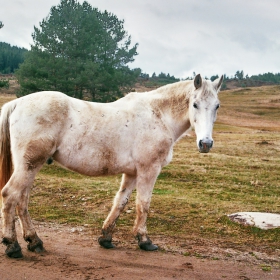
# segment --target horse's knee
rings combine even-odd
[[[3,206],[13,206],[11,205],[15,206],[21,202],[26,196],[26,187],[22,187],[18,188],[18,184],[8,184],[3,188],[1,192],[2,198],[2,202]]]
[[[125,207],[128,202],[132,192],[132,190],[127,188],[122,188],[124,189],[119,190],[116,195],[114,199],[114,203],[113,208],[115,207],[116,208],[120,211],[122,211]]]
[[[2,190],[1,194],[2,196],[2,212],[7,213],[5,212],[9,212],[12,208],[16,206],[17,202],[17,198],[10,189],[9,189],[5,187]]]
[[[143,215],[148,214],[150,205],[150,200],[148,201],[137,201],[136,204],[136,212],[137,210],[136,214],[140,216],[141,215]]]
[[[2,241],[3,244],[7,246],[6,250],[5,251],[6,255],[11,258],[22,258],[23,256],[20,245],[19,244],[17,240],[15,241],[13,241],[7,238],[3,238]]]

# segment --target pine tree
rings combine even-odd
[[[18,46],[12,46],[8,43],[0,42],[0,73],[7,74],[14,73],[14,72],[24,60],[25,54],[27,53],[27,49],[16,47]]]
[[[77,98],[83,98],[85,94],[90,96],[91,100],[105,102],[112,101],[122,96],[122,90],[127,87],[133,84],[140,73],[139,69],[131,69],[126,65],[134,60],[134,56],[137,55],[137,44],[131,47],[131,38],[127,34],[123,27],[124,21],[120,20],[114,15],[106,11],[101,12],[86,2],[80,3],[75,0],[61,0],[60,5],[52,7],[48,17],[41,22],[39,28],[35,27],[32,35],[34,43],[25,61],[16,74],[21,87],[20,95],[25,95],[35,91],[48,90],[58,90]]]

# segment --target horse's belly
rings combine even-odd
[[[54,159],[62,165],[67,168],[78,173],[90,176],[102,176],[120,174],[120,173],[133,174],[135,173],[135,166],[132,159],[129,155],[124,156],[124,155],[117,156],[116,154],[111,152],[109,150],[104,152],[100,151],[87,151],[87,153],[66,153],[62,154],[61,152],[54,154]]]

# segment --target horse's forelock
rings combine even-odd
[[[212,83],[211,82],[211,81],[203,79],[203,82],[201,87],[197,92],[197,98],[208,99],[206,98],[213,97],[217,97],[217,92],[215,88],[214,88]]]

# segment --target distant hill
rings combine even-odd
[[[262,74],[249,76],[247,75],[245,76],[243,71],[237,71],[233,78],[230,78],[225,75],[225,80],[222,89],[231,89],[238,88],[243,87],[241,88],[248,87],[256,87],[268,85],[276,85],[280,84],[280,73],[275,73],[275,74],[270,72]]]
[[[222,90],[227,90],[239,88],[253,87],[257,87],[271,85],[276,85],[280,84],[280,73],[273,74],[269,72],[264,74],[254,75],[250,77],[248,75],[244,76],[243,71],[237,71],[234,77],[229,77],[226,75],[224,75],[225,78],[222,86]],[[175,77],[168,74],[160,73],[158,76],[154,73],[151,77],[147,74],[140,73],[142,74],[139,77],[135,86],[136,91],[145,91],[157,88],[166,84],[172,83],[180,81],[180,79]],[[211,81],[213,81],[219,76],[215,75],[210,78]],[[193,77],[189,77],[184,80],[189,80],[193,79]]]
[[[274,82],[264,81],[249,79],[240,80],[234,79],[229,79],[224,82],[224,84],[222,90],[227,90],[240,88],[253,87],[257,87],[271,85],[275,85],[280,84]]]

